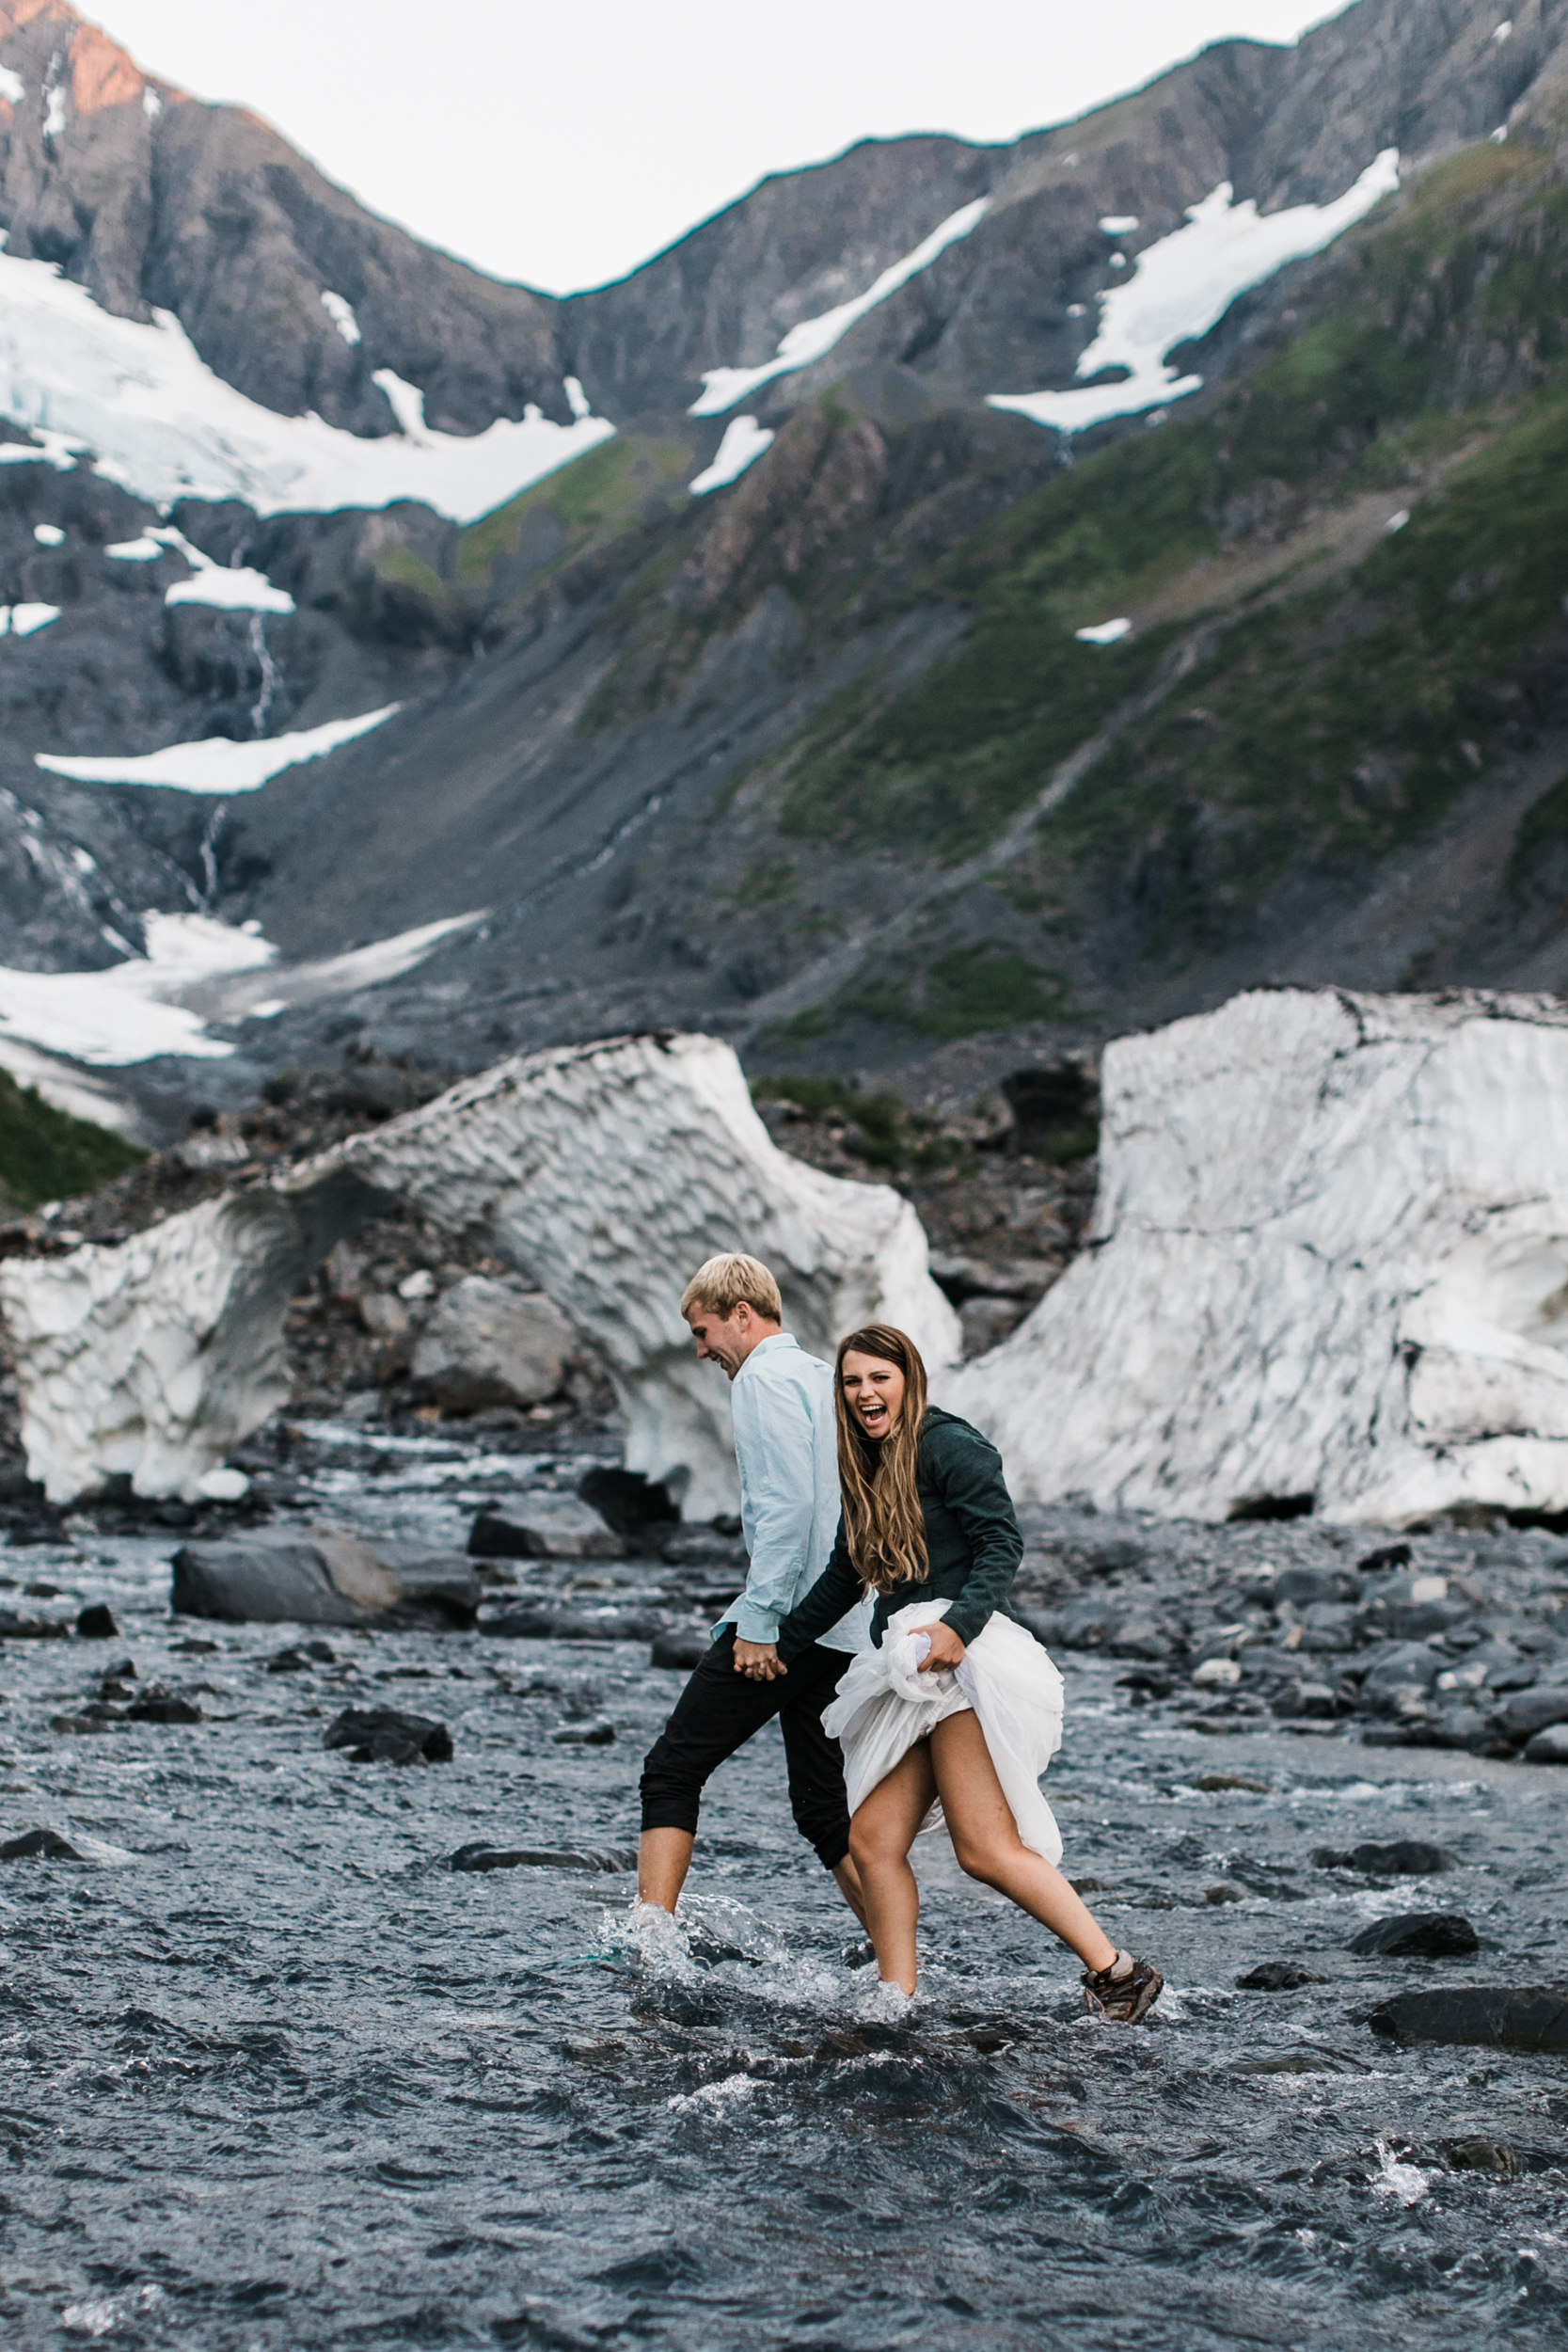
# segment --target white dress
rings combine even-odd
[[[948,1600],[911,1603],[891,1616],[880,1645],[854,1657],[821,1723],[842,1743],[848,1806],[852,1814],[912,1745],[948,1717],[970,1708],[975,1713],[1022,1844],[1055,1865],[1062,1855],[1062,1841],[1056,1821],[1038,1787],[1038,1778],[1061,1743],[1063,1678],[1042,1646],[1020,1625],[997,1612],[991,1615],[956,1669],[918,1670],[930,1644],[924,1631],[947,1613]],[[921,1827],[930,1829],[942,1819],[938,1802]]]

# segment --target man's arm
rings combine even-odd
[[[752,1554],[745,1590],[735,1617],[739,1640],[768,1645],[775,1641],[780,1621],[791,1605],[809,1557],[815,1509],[814,1425],[805,1401],[791,1386],[770,1385],[742,1373],[732,1389],[732,1408],[737,1462],[752,1532]]]

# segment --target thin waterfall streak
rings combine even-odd
[[[250,623],[250,645],[261,671],[261,687],[258,699],[249,713],[254,736],[263,736],[274,698],[278,676],[277,666],[267,644],[264,617],[258,613],[252,615]]]
[[[218,890],[218,873],[216,856],[216,844],[227,812],[227,802],[219,803],[209,818],[201,838],[199,852],[203,882],[203,890],[200,903],[203,913],[211,913],[215,903]]]

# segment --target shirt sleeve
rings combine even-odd
[[[863,1598],[864,1587],[851,1561],[841,1518],[832,1550],[820,1577],[778,1627],[778,1648],[785,1662],[801,1653]]]
[[[961,1590],[947,1612],[945,1622],[967,1646],[1006,1598],[1022,1558],[1022,1540],[996,1450],[976,1433],[967,1431],[961,1440],[946,1435],[932,1467],[942,1501],[958,1521],[970,1547],[973,1565]]]
[[[765,1645],[776,1639],[781,1616],[791,1605],[808,1561],[814,1524],[816,1485],[813,1421],[805,1401],[790,1385],[770,1385],[742,1376],[732,1389],[732,1414],[737,1459],[751,1520],[752,1553],[746,1585],[734,1617],[739,1638]]]

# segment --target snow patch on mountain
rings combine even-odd
[[[224,797],[254,791],[289,768],[325,755],[383,724],[396,714],[402,705],[394,704],[359,716],[262,740],[236,741],[220,736],[179,744],[140,755],[73,757],[37,753],[34,764],[46,771],[79,782],[162,787]]]
[[[851,326],[939,257],[949,246],[971,233],[990,208],[990,199],[985,197],[962,208],[939,226],[923,243],[882,273],[864,294],[818,316],[799,323],[783,338],[774,359],[757,368],[706,370],[702,377],[705,389],[689,412],[696,417],[723,414],[755,389],[780,375],[800,370],[826,356]]]
[[[1399,186],[1399,150],[1384,150],[1342,197],[1326,206],[1303,205],[1260,217],[1253,199],[1234,205],[1231,183],[1222,183],[1200,203],[1188,209],[1187,225],[1142,251],[1129,280],[1101,295],[1099,333],[1079,358],[1076,373],[1081,379],[1118,366],[1130,371],[1123,380],[1081,389],[989,396],[989,405],[1067,433],[1080,432],[1113,417],[1142,412],[1200,389],[1201,375],[1177,376],[1164,358],[1174,347],[1209,333],[1241,294],[1264,281],[1285,265],[1323,249]]]
[[[154,311],[152,325],[110,315],[50,263],[4,255],[0,257],[0,415],[38,435],[40,448],[0,447],[0,463],[48,462],[62,470],[90,451],[98,473],[166,510],[177,499],[241,500],[260,515],[382,507],[397,500],[418,500],[458,523],[469,523],[614,434],[608,421],[590,417],[559,426],[531,404],[521,421],[499,419],[476,437],[451,436],[425,425],[422,394],[386,370],[376,374],[403,430],[397,435],[363,439],[315,416],[283,417],[246,397],[207,367],[171,312]]]
[[[14,107],[19,106],[24,103],[26,95],[25,86],[21,77],[12,69],[0,66],[0,99]]]
[[[727,425],[712,462],[691,479],[687,487],[691,496],[703,496],[734,481],[770,447],[775,437],[773,430],[762,427],[754,417],[749,414],[735,419]]]
[[[291,614],[297,609],[291,594],[275,586],[262,572],[241,566],[220,566],[175,528],[167,527],[149,532],[148,540],[176,548],[192,567],[192,577],[171,584],[165,594],[165,606],[194,604],[230,610]]]
[[[157,560],[166,552],[155,538],[144,535],[133,540],[107,545],[103,551],[107,558],[118,561],[142,563]]]
[[[42,602],[25,602],[11,606],[0,606],[0,636],[26,637],[48,626],[60,617],[61,609]]]
[[[355,312],[346,298],[331,291],[324,290],[321,294],[321,302],[344,342],[352,347],[359,345],[363,339]]]

